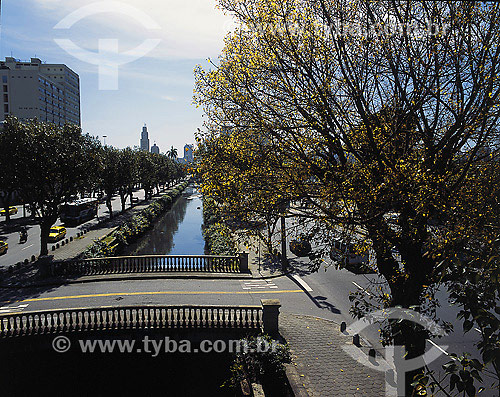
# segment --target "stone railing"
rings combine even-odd
[[[137,306],[82,308],[74,309],[58,309],[12,314],[0,315],[0,338],[61,333],[97,331],[102,330],[165,329],[237,329],[261,331],[271,334],[277,332],[280,302],[276,300],[261,300],[261,305],[243,306],[215,306],[193,305],[163,306]]]
[[[237,256],[190,255],[144,256],[135,256],[83,259],[79,259],[63,261],[52,261],[50,257],[40,258],[38,263],[40,271],[43,276],[74,276],[137,273],[187,272],[235,273],[248,273],[248,253],[242,253]]]

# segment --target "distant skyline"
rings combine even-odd
[[[35,56],[48,63],[63,63],[80,75],[82,130],[100,138],[102,143],[105,134],[107,144],[120,148],[138,146],[143,124],[147,124],[150,138],[164,152],[175,146],[180,153],[186,143],[194,143],[194,134],[203,124],[202,110],[192,105],[194,82],[193,70],[197,64],[208,66],[207,58],[217,58],[223,47],[223,40],[232,19],[215,8],[216,2],[212,0],[137,0],[103,1],[108,4],[125,4],[138,8],[154,20],[162,29],[147,30],[133,18],[122,13],[108,12],[89,16],[76,23],[69,30],[55,30],[54,26],[69,14],[95,1],[81,0],[25,0],[21,1],[2,2],[2,18],[0,52],[1,60],[10,55],[23,61]],[[161,38],[158,46],[144,57],[119,67],[119,89],[115,91],[99,91],[98,86],[98,67],[75,58],[56,44],[55,39],[69,39],[85,50],[97,53],[99,39],[119,39],[119,53],[133,50],[146,40]]]

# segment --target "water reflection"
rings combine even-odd
[[[202,217],[202,204],[200,195],[198,191],[192,187],[188,187],[172,207],[170,211],[165,214],[147,234],[134,243],[124,249],[122,255],[203,255],[205,243],[201,233]]]

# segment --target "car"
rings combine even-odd
[[[61,226],[55,226],[50,229],[49,236],[49,242],[56,242],[62,239],[66,236],[66,228]]]
[[[8,244],[3,241],[0,241],[0,255],[6,253],[8,249]]]
[[[339,239],[334,239],[332,247],[330,253],[330,259],[339,262],[343,263],[345,265],[363,265],[368,263],[368,254],[358,254],[353,243],[347,243]]]
[[[18,209],[16,207],[12,206],[10,206],[9,209],[9,213],[10,215],[14,215],[18,213]],[[0,211],[0,215],[5,216],[6,216],[6,211],[7,210],[3,209],[1,210]]]

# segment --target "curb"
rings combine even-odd
[[[309,397],[309,394],[306,389],[304,385],[300,380],[301,378],[298,372],[293,363],[289,364],[285,364],[285,371],[288,382],[293,392],[295,397]]]
[[[0,288],[6,289],[11,288],[17,289],[20,288],[29,288],[67,284],[79,284],[97,282],[116,281],[139,280],[174,279],[204,279],[237,280],[260,279],[272,279],[287,276],[290,272],[282,274],[256,277],[249,273],[189,273],[153,274],[147,273],[127,274],[117,275],[85,276],[73,279],[66,279],[66,278],[42,280],[27,284],[10,284],[8,285],[0,284]]]
[[[83,276],[79,278],[71,279],[64,278],[41,280],[40,281],[27,284],[18,284],[4,285],[0,284],[0,288],[28,288],[66,284],[79,284],[97,282],[122,281],[135,280],[146,280],[169,279],[221,279],[244,280],[252,279],[251,275],[243,273],[238,274],[226,273],[213,273],[209,274],[201,273],[190,273],[162,274],[137,273],[137,274],[110,275],[92,276]]]

